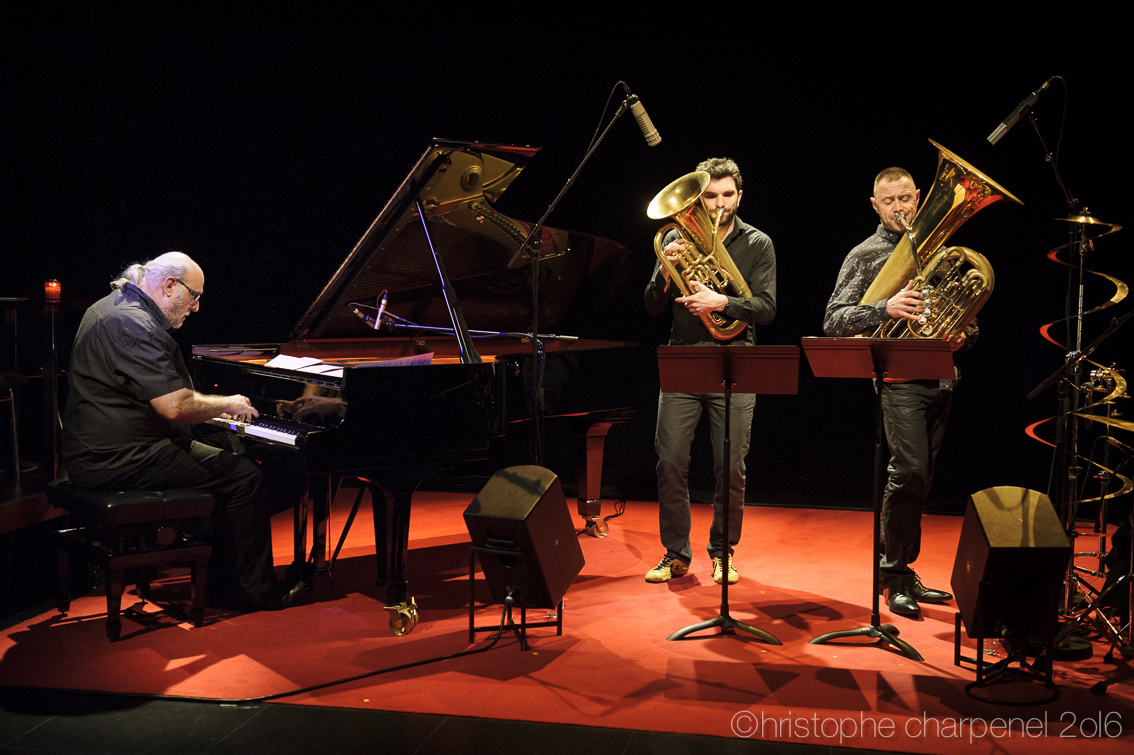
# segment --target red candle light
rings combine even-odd
[[[61,285],[59,281],[54,279],[44,281],[44,294],[46,303],[59,303],[61,300]]]

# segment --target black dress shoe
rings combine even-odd
[[[215,607],[241,613],[251,613],[261,611],[279,611],[295,603],[305,588],[305,583],[301,581],[295,583],[285,582],[274,582],[268,589],[261,593],[252,595],[210,594],[210,604]]]
[[[282,607],[293,605],[306,588],[305,581],[300,580],[295,582],[287,581],[274,583],[272,591],[273,595],[277,597]]]
[[[908,588],[908,592],[916,601],[930,603],[943,603],[953,599],[953,595],[944,591],[928,588],[921,582],[920,577],[915,575],[911,583]]]
[[[886,600],[891,612],[901,615],[912,616],[918,616],[920,611],[917,601],[912,596],[906,586],[890,587],[885,589],[885,594]]]

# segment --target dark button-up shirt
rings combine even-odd
[[[733,230],[722,242],[726,250],[748,285],[751,293],[751,297],[728,296],[729,300],[723,312],[726,316],[751,324],[766,324],[771,322],[776,312],[776,261],[773,243],[766,234],[736,217]],[[706,345],[728,343],[755,344],[754,328],[747,327],[731,340],[724,342],[714,338],[699,317],[693,315],[683,306],[674,304],[674,300],[682,294],[676,283],[671,281],[667,291],[659,259],[645,291],[645,305],[651,315],[658,316],[669,306],[673,313],[669,345]],[[677,231],[671,231],[664,239],[663,248],[677,238]]]
[[[192,381],[165,315],[151,298],[129,282],[91,306],[82,319],[72,352],[70,367],[70,387],[64,418],[62,457],[73,482],[94,488],[114,483],[115,478],[145,464],[159,444],[189,441],[189,427],[163,418],[148,402],[184,388],[192,389]]]
[[[853,249],[846,258],[840,270],[836,285],[827,305],[823,322],[823,332],[830,337],[845,337],[873,331],[887,319],[886,300],[860,305],[860,301],[892,253],[901,237],[901,233],[889,230],[879,224],[875,233]]]

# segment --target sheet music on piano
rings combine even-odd
[[[268,361],[264,366],[273,368],[286,369],[295,371],[341,378],[343,374],[343,366],[339,364],[332,364],[313,357],[297,357],[284,354],[280,354]],[[353,363],[351,367],[388,367],[428,365],[432,363],[433,352],[422,354],[417,354],[405,357],[358,363]]]

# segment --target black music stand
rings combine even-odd
[[[920,379],[953,379],[955,375],[950,344],[938,339],[915,340],[852,338],[803,338],[802,345],[814,375],[821,378],[838,377],[909,380]],[[884,639],[912,660],[923,661],[923,657],[908,643],[897,638],[899,631],[893,624],[881,624],[879,603],[880,567],[877,551],[881,536],[881,518],[886,442],[884,430],[881,387],[876,385],[875,442],[873,481],[874,534],[871,551],[873,562],[873,595],[871,625],[857,629],[829,632],[811,640],[809,644],[823,644],[833,639],[857,636]]]
[[[799,348],[794,346],[659,346],[658,363],[662,393],[719,393],[722,386],[725,399],[725,416],[723,457],[727,476],[731,462],[730,416],[732,392],[764,394],[797,394],[798,388]],[[670,635],[667,640],[678,640],[693,632],[719,626],[723,634],[735,628],[746,631],[773,645],[783,644],[767,631],[736,620],[730,616],[728,596],[730,560],[730,539],[729,512],[731,501],[725,497],[722,535],[724,546],[722,553],[722,596],[720,614],[712,619],[685,627]]]

